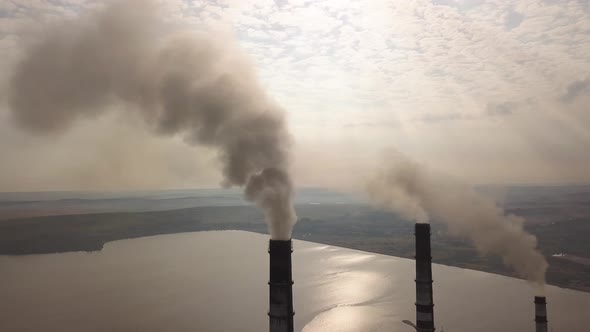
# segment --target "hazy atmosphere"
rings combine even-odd
[[[0,268],[7,272],[0,283],[0,294],[9,294],[0,318],[0,331],[36,331],[40,325],[51,331],[107,330],[116,331],[259,331],[268,326],[270,332],[309,332],[422,331],[528,331],[546,332],[587,325],[590,284],[590,70],[590,2],[583,0],[390,0],[276,0],[272,1],[212,0],[9,0],[0,2]]]
[[[383,149],[392,146],[421,163],[471,183],[589,183],[590,118],[584,106],[590,101],[590,82],[587,69],[590,58],[590,10],[584,1],[557,2],[545,1],[218,1],[214,2],[162,1],[156,16],[160,21],[153,38],[165,38],[172,31],[207,32],[209,38],[240,44],[268,97],[286,112],[293,143],[292,170],[298,186],[360,186]],[[0,167],[0,187],[6,191],[89,189],[142,189],[215,187],[222,181],[215,149],[185,145],[181,135],[151,137],[149,127],[121,109],[132,107],[117,100],[101,100],[103,109],[80,118],[76,127],[48,135],[32,135],[17,125],[9,111],[10,82],[25,50],[54,22],[66,18],[73,20],[89,9],[104,7],[103,1],[5,1],[0,4],[0,54],[2,97],[0,150],[5,157]],[[44,84],[59,85],[61,78],[55,74]],[[53,54],[43,54],[49,62]],[[97,50],[110,55],[112,50]]]

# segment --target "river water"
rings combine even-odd
[[[101,252],[14,256],[0,256],[0,331],[224,331],[267,331],[268,271],[267,236],[234,230],[163,235],[108,243]],[[414,320],[414,261],[301,241],[294,241],[294,289],[296,330],[305,332],[368,331],[412,331],[402,320]],[[433,265],[436,331],[446,331],[493,332],[500,331],[511,332],[534,331],[533,289],[524,281],[492,274],[437,265]],[[556,331],[590,331],[590,294],[550,286],[546,288],[550,326]]]

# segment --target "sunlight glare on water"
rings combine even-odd
[[[238,231],[216,231],[166,235],[110,242],[100,252],[15,256],[0,256],[0,293],[5,300],[0,302],[0,331],[120,332],[133,331],[152,332],[171,331],[244,332],[268,330],[268,236]],[[311,332],[412,332],[401,320],[415,320],[414,262],[410,260],[295,240],[293,258],[295,331]],[[524,281],[496,275],[434,264],[433,268],[434,284],[435,322],[439,331],[442,324],[448,331],[517,332],[534,330],[533,289]],[[549,322],[555,331],[577,331],[590,315],[590,294],[548,286],[547,291]]]

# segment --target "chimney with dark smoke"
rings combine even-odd
[[[431,332],[435,331],[434,323],[433,302],[433,284],[431,262],[430,224],[422,223],[415,223],[415,251],[416,277],[415,281],[416,285],[416,325],[417,331],[426,332]]]
[[[546,307],[546,300],[545,296],[536,296],[534,301],[535,305],[535,316],[536,332],[548,332],[547,310]]]
[[[157,18],[158,5],[148,0],[113,1],[103,8],[71,19],[41,25],[37,33],[24,39],[23,55],[13,74],[8,91],[10,109],[14,120],[23,128],[39,134],[59,134],[83,120],[90,120],[112,109],[118,109],[138,114],[157,135],[181,136],[188,144],[201,144],[217,151],[222,167],[223,185],[245,187],[245,198],[263,208],[272,239],[289,240],[296,219],[292,204],[293,188],[289,173],[289,150],[291,144],[284,113],[263,91],[250,64],[229,36],[221,36],[202,32],[178,33]]]
[[[226,38],[199,33],[170,33],[170,28],[157,19],[157,6],[151,1],[128,0],[114,2],[102,9],[71,20],[55,23],[43,28],[29,42],[10,83],[9,100],[14,120],[22,127],[36,133],[60,133],[82,120],[99,116],[112,106],[137,114],[159,135],[181,135],[188,144],[202,144],[218,151],[225,186],[243,186],[245,198],[264,210],[270,233],[270,331],[293,331],[293,313],[291,267],[291,232],[296,219],[292,203],[293,187],[289,172],[290,137],[286,124],[285,113],[262,90],[250,65],[239,49]]]
[[[291,258],[292,248],[292,240],[271,240],[269,242],[270,266],[270,276],[269,285],[270,289],[269,296],[269,332],[294,332],[294,324],[293,320],[294,316],[292,287],[293,283],[292,278]]]

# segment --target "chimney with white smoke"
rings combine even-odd
[[[416,276],[415,282],[416,284],[416,330],[422,332],[435,332],[434,322],[433,301],[433,285],[431,261],[432,259],[431,255],[430,230],[430,225],[425,223],[415,223],[415,254]]]
[[[397,213],[404,217],[424,224],[432,219],[445,223],[452,234],[468,237],[480,253],[500,256],[503,260],[504,264],[512,268],[522,277],[527,279],[537,286],[542,288],[545,283],[545,272],[548,265],[544,257],[536,248],[536,238],[523,230],[523,218],[511,215],[505,215],[504,211],[496,205],[494,201],[480,195],[470,188],[459,183],[433,173],[397,152],[392,152],[382,168],[368,184],[367,189],[371,202],[378,206]]]

